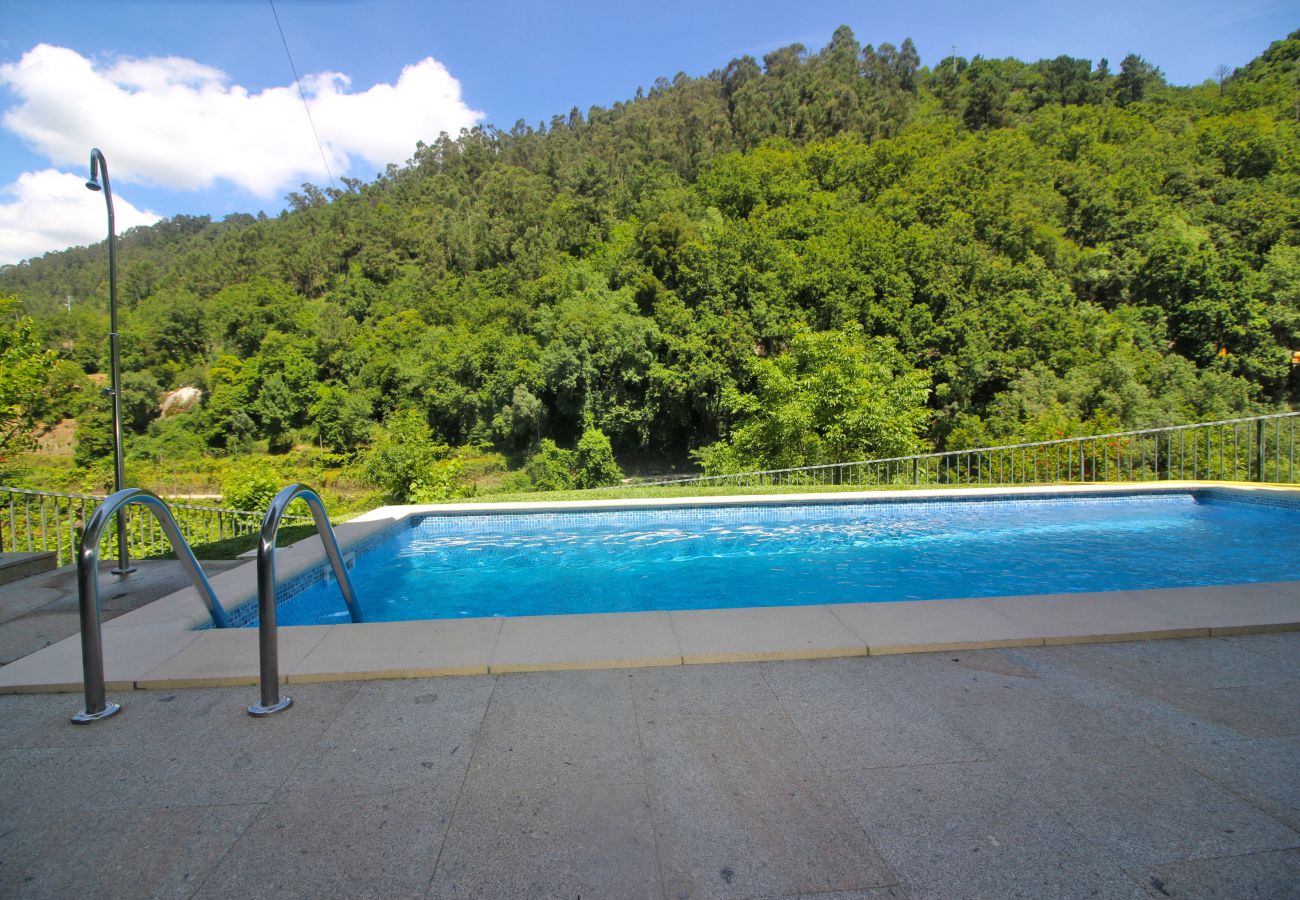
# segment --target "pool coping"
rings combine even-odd
[[[283,627],[279,629],[280,676],[287,684],[328,681],[819,658],[1300,630],[1300,581],[1127,591],[800,606],[566,615]],[[107,688],[113,690],[253,685],[259,681],[257,629],[195,630],[209,621],[193,588],[187,588],[107,622],[102,627]],[[396,526],[407,516],[816,503],[1169,492],[1213,489],[1300,502],[1300,490],[1286,486],[1187,481],[1175,482],[729,496],[383,507],[335,528],[345,555]],[[0,668],[0,693],[78,691],[83,687],[79,634]],[[283,583],[319,567],[324,560],[323,544],[314,536],[277,552],[277,581]],[[256,564],[250,563],[212,577],[213,588],[229,609],[256,595]]]

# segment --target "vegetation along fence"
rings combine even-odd
[[[59,566],[75,561],[75,548],[86,522],[104,498],[93,495],[52,492],[0,487],[0,551],[39,551],[56,552]],[[191,547],[259,532],[263,517],[261,512],[173,503],[168,505]],[[146,510],[129,508],[126,512],[129,554],[135,559],[164,556],[172,549],[155,517]],[[114,523],[105,532],[100,547],[101,559],[117,559],[116,527]],[[285,516],[283,521],[290,523],[310,523],[312,519],[306,516]]]
[[[901,486],[1012,485],[1170,480],[1209,480],[1296,483],[1295,432],[1300,411],[1279,414],[1055,440],[869,460],[729,474],[643,481],[636,486],[655,485],[746,486],[825,485]]]

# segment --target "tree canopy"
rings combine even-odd
[[[843,27],[819,52],[797,45],[734,61],[702,78],[662,78],[627,102],[554,116],[550,122],[437,136],[369,183],[346,178],[337,190],[304,185],[280,216],[176,217],[121,238],[123,364],[143,393],[194,384],[206,391],[202,407],[166,433],[208,453],[229,453],[260,439],[274,452],[308,440],[347,454],[367,447],[376,479],[397,493],[416,479],[398,437],[423,449],[475,445],[537,460],[539,478],[615,478],[612,454],[646,468],[788,465],[1118,426],[1141,427],[1290,406],[1300,390],[1292,359],[1300,344],[1300,136],[1295,97],[1300,31],[1275,43],[1250,65],[1196,87],[1170,87],[1155,64],[1130,54],[1113,73],[1107,61],[949,58],[926,70],[910,40],[863,46]],[[17,294],[45,346],[85,374],[102,370],[107,353],[105,247],[60,252],[0,270],[0,290]],[[128,423],[145,441],[152,426],[143,412]]]

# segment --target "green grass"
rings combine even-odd
[[[234,559],[243,553],[256,549],[259,539],[259,534],[255,532],[250,534],[197,545],[191,548],[198,560],[227,560]],[[302,524],[300,525],[286,525],[278,529],[276,547],[283,547],[316,534],[315,524]],[[169,553],[166,558],[175,559],[175,555]]]
[[[457,503],[470,502],[544,502],[576,500],[657,498],[690,498],[694,497],[781,494],[826,493],[897,490],[941,487],[938,485],[912,485],[908,484],[886,485],[769,485],[761,486],[684,484],[640,487],[626,486],[580,490],[504,493],[464,498],[448,501]]]

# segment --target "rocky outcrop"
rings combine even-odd
[[[191,411],[197,406],[202,396],[202,391],[196,387],[188,386],[183,386],[165,395],[161,403],[161,417],[165,418],[178,414]]]

